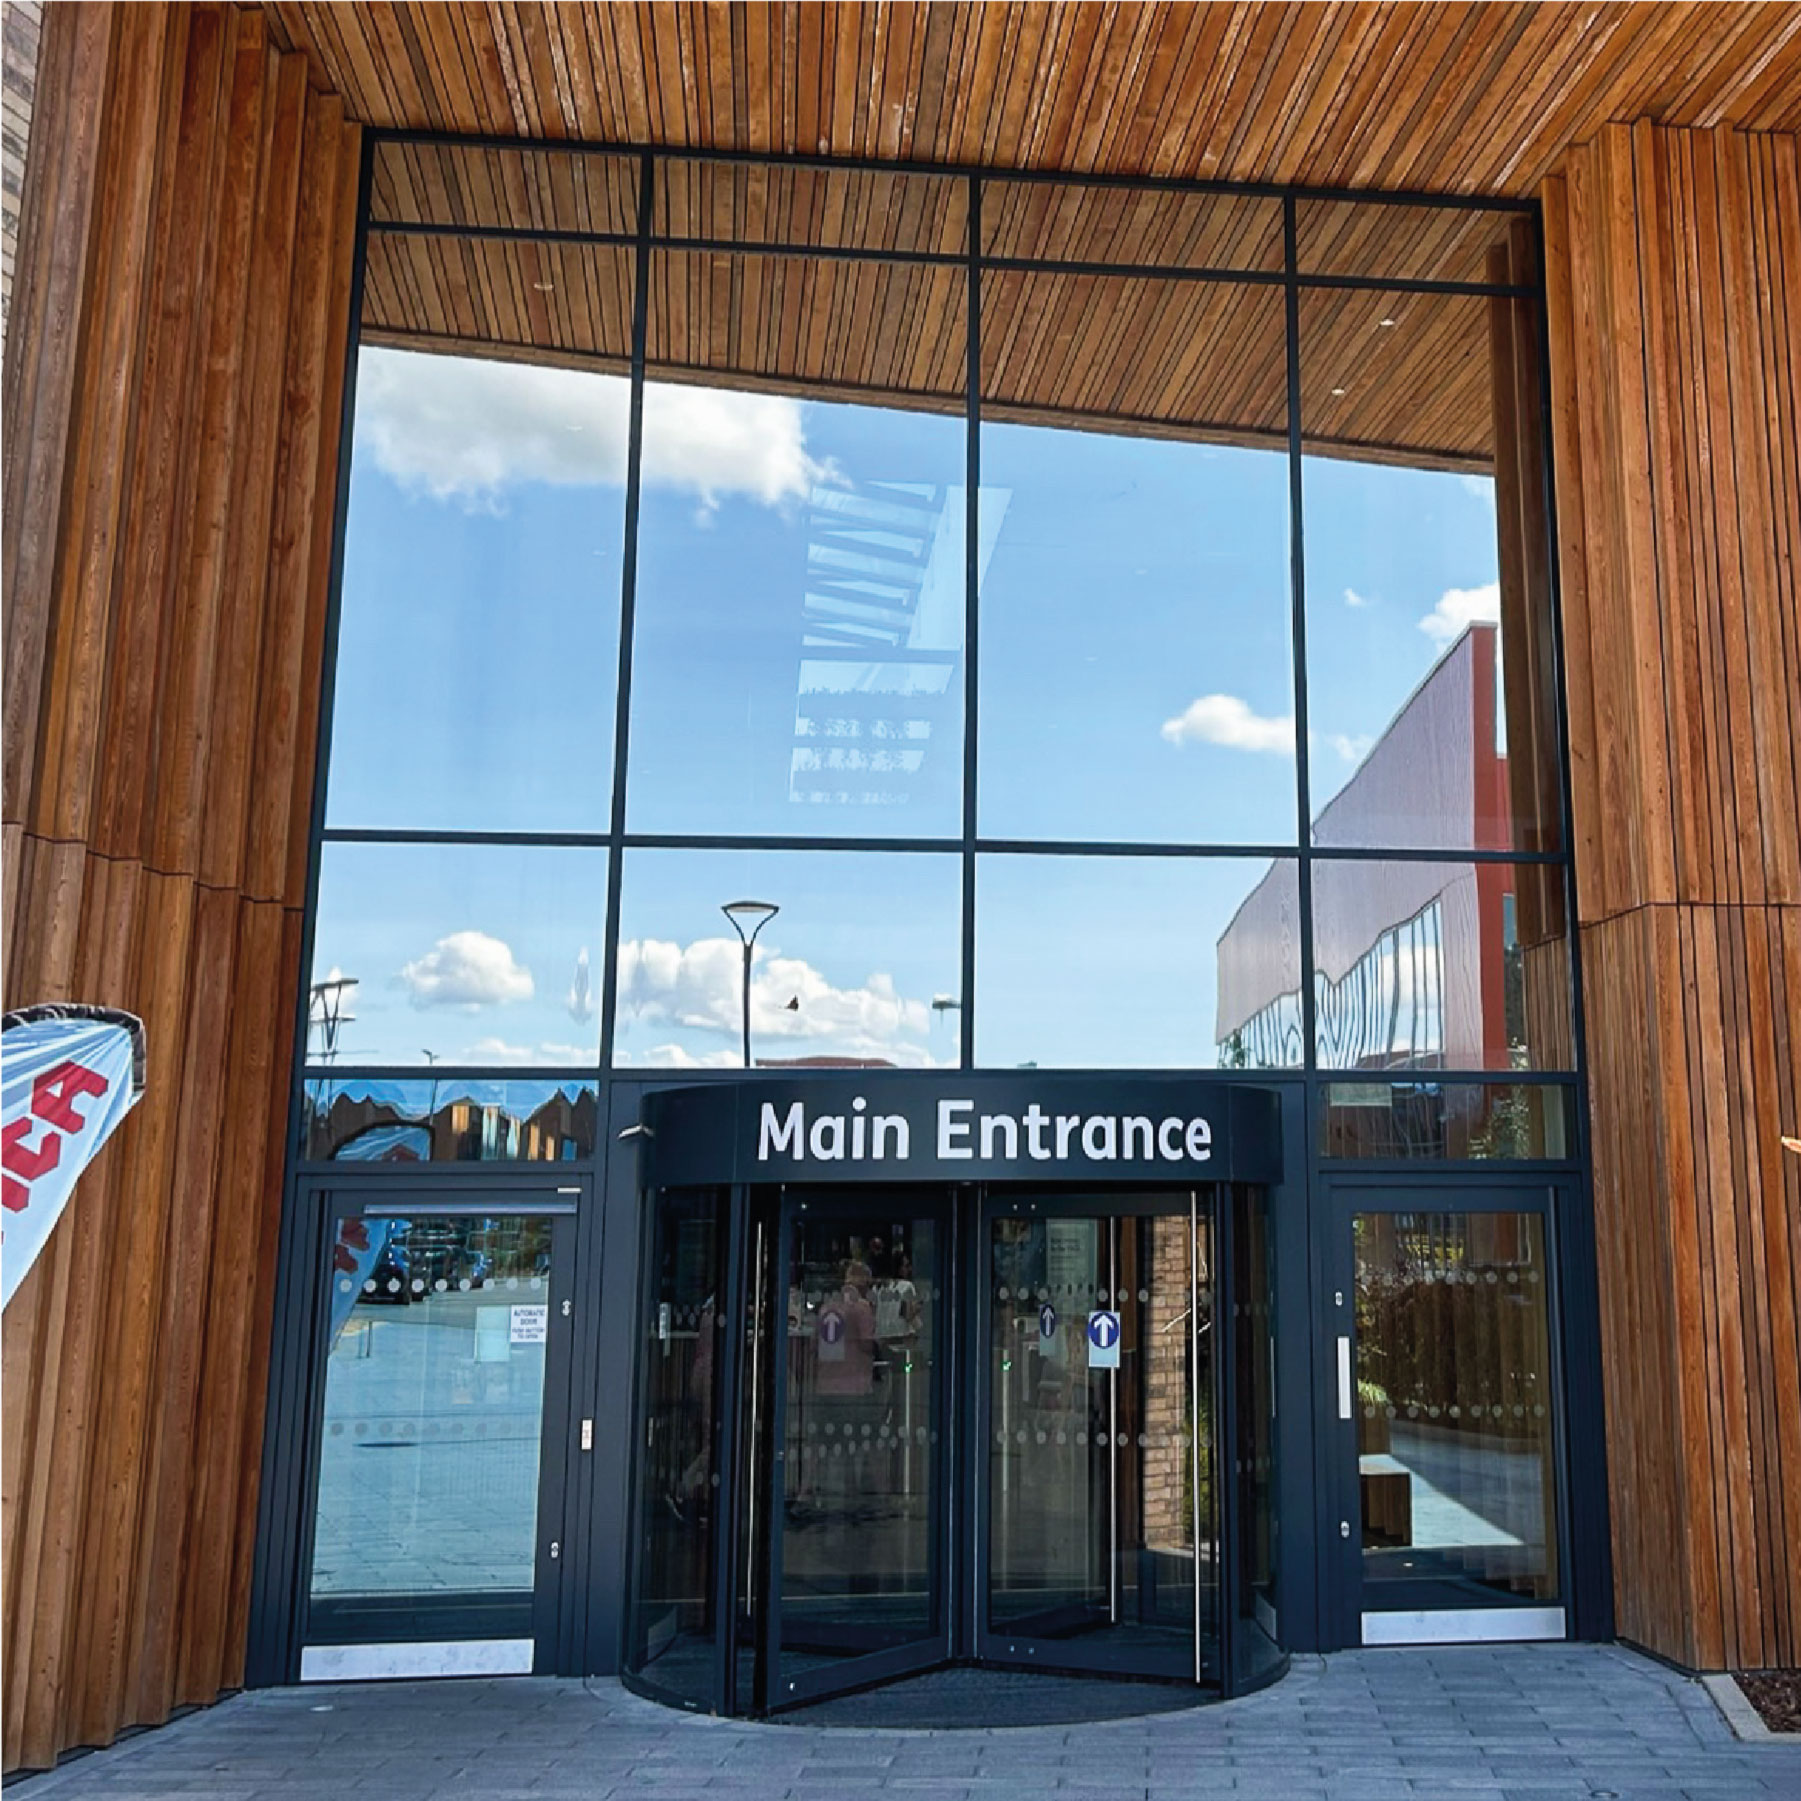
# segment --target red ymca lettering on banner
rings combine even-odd
[[[29,1184],[55,1168],[60,1160],[63,1136],[79,1133],[88,1123],[75,1104],[83,1096],[104,1096],[109,1088],[105,1077],[83,1065],[68,1059],[37,1076],[32,1092],[31,1117],[18,1119],[4,1126],[0,1158],[5,1173],[0,1200],[8,1211],[22,1211],[30,1200]],[[24,1142],[35,1121],[41,1127],[41,1135],[35,1145]]]

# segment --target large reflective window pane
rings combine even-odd
[[[609,818],[618,645],[628,382],[617,376],[369,347],[360,356],[326,819],[336,827],[604,831]]]
[[[764,924],[746,916],[745,933],[754,937],[749,993],[750,1058],[757,1067],[955,1065],[959,1055],[961,870],[957,857],[903,853],[772,852],[634,850],[625,853],[614,1062],[634,1068],[741,1067],[744,1061],[744,948],[737,925],[721,911],[727,903],[750,899],[778,909]]]
[[[870,404],[654,382],[646,389],[627,817],[633,830],[828,836],[955,835],[961,828],[967,438],[960,408],[937,413]],[[693,296],[695,325],[712,339],[742,307],[778,305],[781,296],[711,284]],[[894,273],[888,265],[845,265],[845,283],[823,303],[848,308],[865,279],[879,286]],[[850,312],[832,312],[828,360],[860,356]],[[749,272],[811,271],[817,266],[761,257],[744,264]],[[659,318],[677,355],[685,348],[667,296]],[[883,386],[902,371],[845,367],[848,375]],[[742,346],[754,364],[763,348]]]
[[[301,1154],[305,1159],[403,1164],[434,1162],[561,1162],[592,1157],[597,1137],[598,1090],[595,1081],[496,1081],[453,1077],[424,1080],[320,1077],[305,1082],[302,1101]]]
[[[307,1055],[313,1064],[517,1066],[562,1067],[597,1063],[602,948],[609,855],[603,850],[565,847],[328,842],[323,848],[316,919]]]
[[[724,1378],[726,1302],[721,1285],[725,1265],[727,1223],[720,1193],[698,1190],[661,1193],[650,1222],[648,1305],[642,1320],[639,1356],[641,1442],[635,1466],[636,1540],[625,1649],[626,1668],[674,1697],[703,1707],[718,1706],[717,1633],[713,1588],[717,1516],[720,1499],[720,1389]]]
[[[1299,890],[1294,863],[1225,858],[1153,858],[989,855],[978,860],[976,939],[976,1057],[983,1067],[1261,1068],[1298,1066],[1301,1061]]]
[[[1281,295],[1228,285],[1113,281],[1004,273],[984,284],[984,421],[981,437],[979,817],[984,835],[1018,839],[1285,844],[1295,839],[1296,795],[1288,467],[1283,448],[1284,391]]]
[[[1553,1396],[1545,1235],[1539,1216],[1519,1213],[1364,1214],[1354,1216],[1356,1387],[1365,1607],[1417,1606],[1427,1585],[1437,1606],[1461,1607],[1488,1600],[1554,1601],[1558,1596]]]
[[[436,1217],[423,1213],[402,1218],[360,1217],[339,1221],[331,1255],[329,1322],[311,1589],[315,1629],[335,1606],[388,1598],[517,1597],[513,1633],[528,1632],[534,1579],[553,1222],[533,1217]]]
[[[1229,269],[1279,273],[1283,267],[1282,204],[1279,198],[1149,187],[1093,186],[1079,183],[986,179],[982,185],[982,252],[989,257],[1189,269]]]
[[[1564,929],[1563,872],[1555,866],[1427,861],[1385,861],[1317,860],[1312,869],[1317,1057],[1325,1069],[1565,1070],[1573,1067],[1568,938]]]
[[[1478,297],[1313,289],[1300,300],[1307,608],[1309,763],[1314,842],[1339,847],[1554,850],[1560,847],[1559,727],[1554,674],[1537,341],[1524,303]]]

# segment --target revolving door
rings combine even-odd
[[[755,1716],[952,1662],[1234,1687],[1227,1640],[1240,1624],[1264,1642],[1263,1672],[1275,1673],[1269,1446],[1269,1286],[1261,1190],[1240,1184],[1082,1186],[996,1182],[907,1185],[739,1184],[649,1190],[637,1407],[634,1562],[623,1666],[628,1683],[658,1698],[700,1710]]]

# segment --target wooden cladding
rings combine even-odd
[[[312,785],[355,210],[358,135],[336,100],[308,91],[304,60],[276,51],[260,14],[211,5],[48,8],[5,381],[5,1004],[70,999],[127,1007],[147,1020],[148,1093],[91,1169],[4,1319],[4,1764],[35,1765],[241,1683]]]
[[[1624,1634],[1688,1665],[1758,1667],[1801,1661],[1801,1341],[1798,1337],[1801,1161],[1781,1152],[1779,1135],[1801,1133],[1801,328],[1801,144],[1792,136],[1610,127],[1544,189],[1558,514],[1591,1089],[1619,1625]]]
[[[264,0],[282,42],[306,53],[317,86],[338,93],[360,122],[484,135],[894,158],[934,162],[1526,196],[1567,148],[1618,117],[1790,133],[1801,128],[1801,37],[1783,0],[1754,3],[1506,3],[1367,7],[1161,0],[1120,7],[1084,0],[1055,5],[961,1],[705,6],[565,0],[478,7],[392,1]]]

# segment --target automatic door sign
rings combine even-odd
[[[1088,1314],[1087,1335],[1089,1348],[1088,1363],[1090,1369],[1115,1369],[1119,1367],[1119,1349],[1121,1333],[1120,1314],[1114,1311],[1098,1310]]]
[[[1054,1306],[1047,1302],[1041,1305],[1039,1312],[1039,1332],[1041,1340],[1048,1342],[1055,1338],[1058,1326],[1058,1317]]]
[[[843,1311],[835,1305],[827,1305],[820,1313],[816,1337],[818,1361],[826,1363],[842,1362],[845,1358],[846,1319]]]

